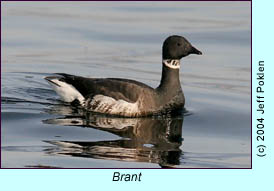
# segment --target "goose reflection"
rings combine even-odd
[[[69,156],[114,160],[127,161],[156,163],[163,167],[172,167],[180,164],[180,158],[182,154],[180,147],[182,144],[182,135],[183,115],[175,118],[168,117],[140,118],[118,118],[98,115],[80,110],[73,110],[68,107],[65,107],[70,111],[60,107],[50,111],[52,113],[66,114],[62,117],[42,121],[47,124],[56,124],[66,126],[73,126],[88,127],[112,133],[122,138],[118,140],[107,140],[87,142],[88,141],[52,140],[47,140],[46,142],[58,146],[46,150],[46,154],[70,155]]]

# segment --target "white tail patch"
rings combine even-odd
[[[84,147],[78,144],[68,142],[62,141],[45,141],[45,142],[58,146],[68,148],[72,148],[70,147],[77,148],[82,148]]]
[[[75,100],[76,99],[78,99],[81,104],[83,104],[85,99],[79,91],[71,85],[65,82],[59,80],[58,77],[54,78],[55,77],[47,77],[46,79],[52,87],[55,92],[59,95],[64,102],[71,102]]]
[[[106,113],[115,115],[118,114],[122,114],[128,116],[130,116],[140,112],[137,102],[133,103],[128,102],[124,100],[118,99],[120,100],[116,100],[108,96],[101,95],[98,95],[94,96],[90,103],[89,103],[93,111],[102,113]]]

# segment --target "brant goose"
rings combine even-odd
[[[175,35],[169,37],[164,41],[162,49],[162,75],[160,85],[155,89],[142,83],[133,80],[116,78],[87,78],[61,73],[59,73],[55,76],[50,76],[45,78],[61,98],[63,101],[78,105],[83,108],[89,111],[111,115],[130,117],[135,117],[170,114],[181,112],[185,103],[185,98],[180,83],[179,77],[180,59],[190,54],[196,54],[201,55],[202,53],[194,47],[183,37]]]

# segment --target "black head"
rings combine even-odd
[[[164,41],[162,50],[163,58],[164,59],[180,59],[190,54],[196,54],[201,55],[202,53],[202,52],[198,50],[189,43],[185,38],[181,36],[174,35],[169,37]]]

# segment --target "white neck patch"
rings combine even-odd
[[[168,67],[174,69],[179,69],[180,67],[180,60],[174,59],[175,60],[171,59],[164,59],[163,61],[163,65],[164,64]]]

